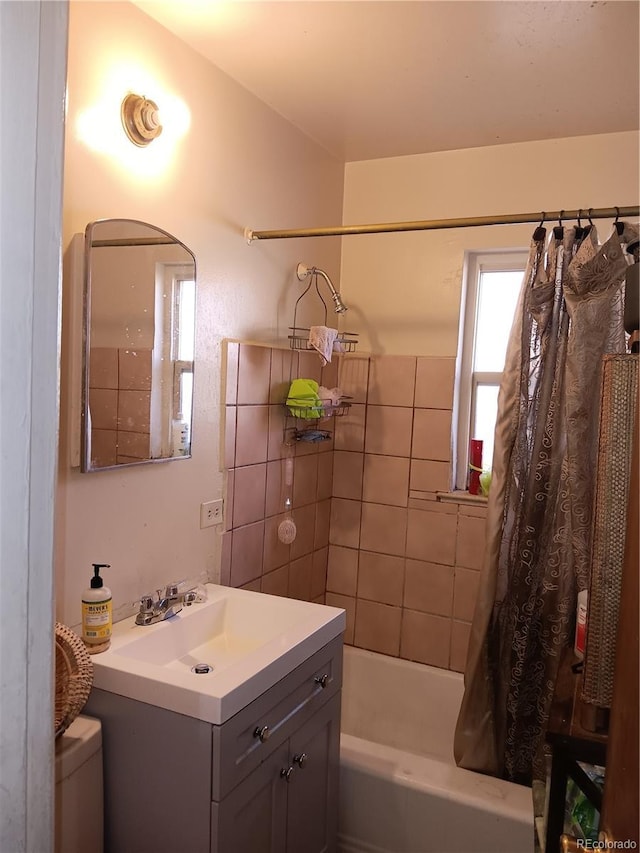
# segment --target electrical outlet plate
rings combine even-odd
[[[223,499],[213,500],[214,501],[203,502],[200,507],[200,529],[222,524],[223,519]]]

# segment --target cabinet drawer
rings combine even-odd
[[[212,800],[219,801],[309,719],[326,701],[342,688],[342,637],[337,637],[266,692],[221,726],[213,726]]]

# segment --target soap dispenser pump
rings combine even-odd
[[[106,587],[100,574],[100,569],[109,568],[109,564],[93,563],[94,576],[90,580],[90,588],[84,590],[82,596],[82,638],[90,655],[104,651],[109,648],[112,629],[112,595],[110,589]]]

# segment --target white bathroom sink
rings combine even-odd
[[[148,626],[136,626],[134,616],[114,625],[110,649],[94,656],[94,687],[216,724],[221,724],[278,681],[345,629],[345,613],[341,609],[222,586],[207,584],[207,601],[185,607],[170,619]],[[208,664],[212,670],[201,675],[192,671],[197,664]]]

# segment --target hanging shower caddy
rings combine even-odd
[[[320,398],[311,401],[309,396],[300,398],[289,396],[284,404],[286,413],[284,431],[284,443],[289,445],[296,441],[315,442],[330,440],[333,430],[321,428],[321,423],[337,416],[344,416],[349,412],[351,398],[341,395],[340,397]],[[294,309],[293,325],[289,327],[289,342],[291,350],[317,352],[309,340],[310,328],[297,326],[297,306],[313,286],[324,308],[324,323],[326,327],[328,317],[327,306],[318,286],[318,275],[324,279],[330,291],[336,313],[344,313],[347,309],[327,274],[317,267],[308,267],[300,262],[296,269],[297,278],[301,281],[310,278],[306,288],[296,301]],[[356,350],[358,339],[357,334],[350,332],[338,332],[333,345],[334,353],[350,353]],[[293,361],[289,378],[289,388],[293,380]]]
[[[299,351],[313,351],[314,347],[309,342],[310,329],[306,327],[298,327],[296,321],[298,304],[306,295],[313,285],[323,305],[324,311],[324,325],[327,325],[327,305],[319,290],[318,283],[318,275],[324,279],[330,291],[336,313],[344,313],[347,309],[327,273],[316,267],[309,267],[299,262],[296,269],[296,275],[299,281],[304,281],[309,277],[309,283],[301,295],[297,299],[294,310],[293,325],[289,327],[290,334],[288,337],[291,349]],[[350,353],[355,352],[358,342],[358,337],[356,333],[348,332],[338,332],[334,344],[334,350],[338,353]]]

